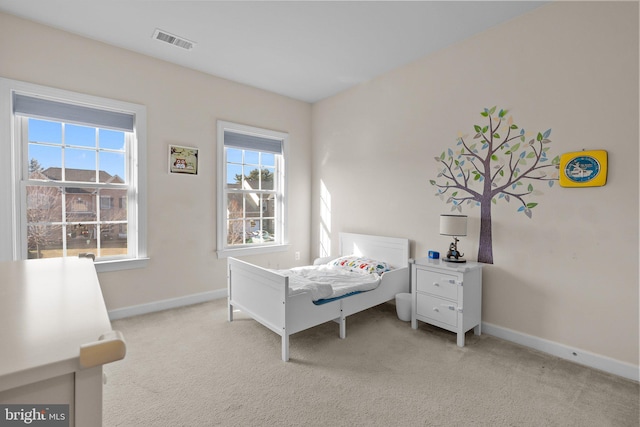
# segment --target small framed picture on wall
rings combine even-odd
[[[173,145],[169,145],[169,173],[189,174],[194,175],[198,173],[198,149],[196,148]]]

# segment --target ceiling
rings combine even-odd
[[[0,0],[0,11],[200,71],[311,103],[335,94],[458,42],[529,11],[545,3],[524,1],[314,1],[226,1],[38,0]],[[185,50],[152,38],[156,28],[196,43],[192,50]]]

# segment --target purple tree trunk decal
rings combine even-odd
[[[462,212],[462,205],[480,206],[480,237],[478,255],[478,261],[493,264],[492,233],[492,205],[501,200],[509,202],[513,199],[518,202],[517,212],[521,212],[529,218],[532,218],[532,210],[539,203],[528,201],[531,197],[543,194],[533,186],[545,180],[550,188],[558,177],[559,155],[550,161],[547,153],[549,148],[551,128],[544,132],[538,132],[527,141],[529,134],[514,123],[511,116],[505,119],[508,111],[501,109],[495,116],[496,106],[479,113],[489,121],[486,126],[474,125],[475,134],[471,142],[467,142],[468,135],[458,136],[455,150],[451,148],[434,159],[440,164],[437,178],[429,182],[438,189],[436,195],[452,206],[451,210]]]

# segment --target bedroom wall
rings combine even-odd
[[[438,234],[439,214],[450,212],[450,206],[438,198],[429,182],[439,173],[435,158],[448,148],[456,148],[458,133],[474,135],[473,125],[484,123],[480,112],[495,105],[509,110],[517,124],[531,132],[552,129],[549,156],[585,149],[606,149],[609,154],[609,179],[605,187],[571,189],[545,185],[539,187],[543,194],[536,195],[531,220],[517,211],[518,203],[499,201],[492,210],[494,264],[484,268],[483,321],[500,328],[595,354],[631,365],[638,366],[638,113],[638,2],[555,2],[319,103],[313,105],[312,255],[322,254],[328,246],[335,254],[339,230],[412,238],[412,257],[424,257],[430,249],[446,252],[450,239]],[[480,209],[464,207],[463,213],[469,215],[469,234],[459,242],[468,259],[478,259]]]
[[[290,200],[289,213],[292,226],[289,230],[291,247],[289,251],[266,256],[246,257],[249,261],[264,265],[293,265],[309,260],[310,198],[310,126],[311,108],[309,104],[201,73],[4,14],[0,14],[0,76],[42,85],[141,104],[147,106],[148,124],[148,249],[150,260],[147,268],[99,274],[108,310],[168,300],[218,290],[226,293],[226,260],[217,260],[215,231],[216,217],[216,122],[220,119],[290,133],[289,194]],[[168,174],[168,144],[186,145],[199,148],[199,172],[197,176]],[[301,252],[301,261],[294,261],[295,251]]]

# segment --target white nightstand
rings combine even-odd
[[[464,347],[465,332],[473,328],[476,335],[481,335],[482,268],[483,264],[475,262],[455,263],[425,258],[413,260],[411,267],[411,280],[412,308],[411,325],[413,329],[417,329],[417,320],[422,321],[442,328],[457,333],[457,346]]]

